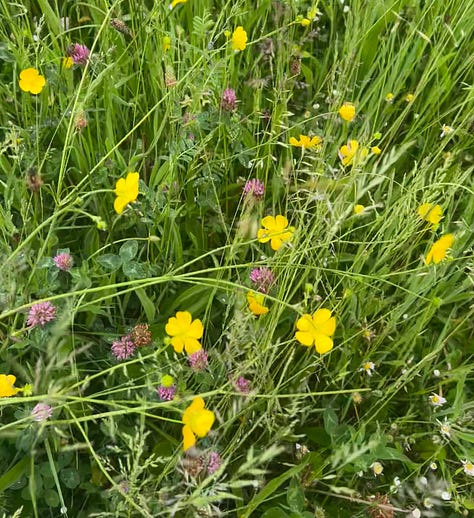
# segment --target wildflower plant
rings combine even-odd
[[[467,0],[413,2],[218,2],[185,1],[100,3],[46,2],[0,2],[0,451],[0,516],[138,516],[310,516],[371,517],[468,515],[472,510],[472,396],[473,246],[472,73],[474,6]]]

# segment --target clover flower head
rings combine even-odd
[[[245,30],[244,30],[242,26],[238,26],[234,31],[232,35],[231,44],[233,51],[242,51],[246,48],[247,40],[247,34]]]
[[[152,335],[149,329],[148,324],[136,324],[129,335],[131,339],[137,347],[141,347],[149,345],[152,341]]]
[[[334,334],[336,326],[336,319],[332,314],[330,310],[325,308],[319,308],[313,315],[305,314],[295,323],[298,330],[295,335],[296,340],[305,346],[310,347],[314,345],[318,354],[323,354],[329,352],[333,347],[332,335]]]
[[[43,403],[38,403],[33,409],[31,413],[32,416],[35,421],[39,422],[44,421],[48,419],[52,416],[53,412],[53,410],[51,406],[47,404]]]
[[[216,472],[220,468],[221,464],[221,458],[220,456],[217,452],[214,451],[210,452],[208,461],[207,470],[208,474],[212,474]]]
[[[132,340],[130,334],[123,336],[118,340],[113,342],[111,349],[113,355],[119,360],[124,360],[130,358],[135,352],[137,348],[135,344]]]
[[[215,420],[215,414],[211,411],[205,408],[204,400],[199,396],[194,398],[190,406],[185,409],[182,420],[184,424],[182,431],[183,437],[183,448],[186,451],[195,445],[196,441],[196,436],[202,438],[208,434]]]
[[[320,150],[322,142],[322,138],[318,136],[309,137],[305,135],[299,134],[299,140],[294,137],[290,137],[289,144],[295,147],[300,147],[304,149],[309,149],[316,148],[316,150]]]
[[[251,381],[247,379],[240,375],[234,383],[234,386],[236,390],[242,394],[246,395],[249,394],[251,386]]]
[[[347,102],[345,102],[341,107],[338,112],[339,116],[345,121],[350,122],[355,118],[356,112],[355,106],[351,103]]]
[[[188,361],[191,368],[195,371],[202,371],[206,369],[208,365],[208,354],[203,350],[205,349],[201,349],[193,353],[188,356]]]
[[[226,88],[223,93],[221,101],[221,106],[222,110],[230,112],[235,111],[237,106],[237,99],[235,90],[231,88]]]
[[[281,215],[274,216],[266,216],[261,221],[261,227],[258,231],[257,236],[259,243],[265,243],[270,241],[270,246],[274,251],[278,251],[284,243],[288,242],[292,239],[294,231],[294,227],[290,227],[287,218]]]
[[[90,51],[86,45],[75,43],[70,45],[67,51],[67,55],[71,57],[74,64],[77,65],[86,65],[90,55]]]
[[[444,397],[435,393],[434,393],[428,397],[431,404],[435,407],[439,407],[444,405],[447,401]]]
[[[243,195],[247,197],[252,196],[255,200],[259,201],[263,198],[265,190],[264,183],[258,179],[249,179],[245,184],[243,190]]]
[[[68,253],[67,252],[63,252],[58,254],[53,258],[55,265],[58,269],[65,271],[69,271],[72,268],[73,264],[73,260],[72,256]]]
[[[165,328],[166,333],[171,337],[170,342],[176,352],[181,353],[184,349],[188,355],[190,355],[200,350],[202,347],[199,340],[203,335],[204,329],[201,320],[197,319],[193,321],[191,313],[187,311],[178,311],[174,317],[169,318]]]
[[[451,248],[454,242],[454,238],[453,234],[446,234],[441,236],[438,240],[434,242],[429,251],[427,255],[425,260],[425,264],[428,265],[432,263],[438,264],[446,258],[448,250]]]
[[[158,387],[157,392],[158,395],[161,401],[171,401],[173,400],[177,390],[175,385],[168,386],[164,386],[162,385]]]
[[[39,326],[43,327],[49,322],[55,319],[56,315],[56,308],[51,302],[47,301],[35,304],[30,308],[27,321],[27,327],[32,328]]]
[[[115,193],[117,197],[114,202],[114,208],[117,214],[121,214],[127,205],[137,199],[139,191],[139,173],[135,172],[131,172],[127,174],[126,178],[121,178],[116,182]]]
[[[253,284],[258,291],[265,294],[269,291],[273,284],[275,280],[273,273],[268,267],[259,267],[251,270],[250,275],[250,279]]]
[[[15,375],[10,375],[0,374],[0,398],[5,397],[10,397],[16,395],[21,389],[14,386],[16,379]]]
[[[470,476],[474,476],[474,463],[466,459],[461,461],[463,466],[464,473]]]
[[[22,91],[31,93],[35,95],[39,94],[42,90],[46,83],[45,77],[39,74],[37,70],[33,68],[27,68],[20,72],[19,86]]]

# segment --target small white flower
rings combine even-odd
[[[464,471],[467,475],[474,476],[474,465],[471,461],[465,460],[463,460],[462,463]]]
[[[411,516],[413,518],[420,518],[421,516],[421,511],[417,508],[416,508],[412,511]]]
[[[434,393],[430,396],[429,397],[430,403],[435,407],[439,407],[445,404],[448,401],[443,397],[435,393]]]
[[[439,369],[435,369],[433,372],[433,374],[435,377],[439,377],[440,375],[441,374]]]
[[[450,126],[446,125],[442,125],[442,131],[440,135],[441,139],[442,138],[450,134],[454,131],[454,128]]]
[[[365,372],[368,376],[372,376],[373,373],[375,369],[375,365],[373,362],[367,361],[363,363],[361,368],[358,370]]]
[[[431,509],[433,507],[433,503],[429,497],[428,497],[424,499],[423,504],[426,509]]]
[[[441,499],[444,501],[450,501],[451,499],[451,494],[447,491],[443,491],[441,494]]]
[[[436,463],[434,462],[433,461],[430,465],[430,467],[433,471],[437,470],[438,467]]]
[[[423,477],[420,477],[419,481],[422,486],[426,486],[428,485],[428,481],[426,477],[422,476]]]
[[[377,461],[371,464],[373,465],[369,466],[371,467],[374,474],[374,476],[378,476],[382,474],[384,469],[383,465],[379,462]]]
[[[444,421],[441,421],[437,420],[438,425],[439,423],[440,428],[440,432],[442,436],[448,439],[452,438],[451,437],[451,433],[452,429],[451,430],[451,425],[445,416]]]

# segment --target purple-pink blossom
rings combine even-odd
[[[67,252],[63,252],[58,254],[53,258],[53,260],[57,268],[64,271],[68,271],[72,268],[73,264],[73,260],[72,256],[68,253]]]
[[[221,459],[220,455],[216,452],[212,451],[209,456],[207,468],[208,473],[211,474],[215,473],[220,467],[221,465]]]
[[[264,183],[258,179],[249,179],[245,184],[243,190],[243,195],[247,197],[250,196],[254,197],[258,201],[262,199],[264,195],[265,189]]]
[[[67,54],[72,58],[74,64],[79,65],[85,65],[88,60],[90,55],[90,51],[87,46],[78,43],[74,43],[69,46]]]
[[[221,107],[224,111],[228,111],[230,112],[235,110],[237,105],[237,100],[235,90],[231,88],[226,88],[223,93],[221,101]]]
[[[272,272],[269,268],[265,267],[260,267],[252,269],[250,273],[250,280],[254,285],[256,289],[262,293],[268,293],[274,282],[274,276]]]
[[[43,327],[49,322],[53,320],[56,316],[56,308],[50,301],[46,301],[35,304],[30,308],[27,320],[27,327],[33,328],[39,326]]]
[[[189,355],[188,357],[188,361],[192,369],[196,371],[200,371],[205,369],[208,365],[208,354],[203,350],[205,349],[201,349],[196,352]]]
[[[119,360],[123,360],[127,359],[133,355],[137,347],[129,335],[125,335],[127,336],[123,336],[118,340],[113,342],[111,349],[113,355]]]
[[[157,393],[161,401],[169,401],[173,400],[177,390],[175,385],[167,386],[160,385],[157,390]]]
[[[52,416],[53,412],[53,410],[51,406],[44,403],[38,403],[33,409],[31,414],[34,420],[39,422],[44,421]]]
[[[249,394],[251,386],[251,381],[241,376],[234,382],[234,385],[237,391],[243,394]]]

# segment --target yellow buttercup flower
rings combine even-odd
[[[290,137],[289,142],[291,146],[300,147],[306,149],[310,149],[315,147],[320,148],[322,142],[322,138],[318,136],[310,137],[305,135],[299,134],[299,141],[294,137]]]
[[[350,140],[347,145],[343,145],[338,151],[338,155],[341,161],[344,166],[349,165],[353,162],[356,157],[362,159],[366,157],[368,152],[367,148],[361,148],[359,151],[359,144],[357,140]]]
[[[10,375],[0,374],[0,397],[8,397],[16,395],[21,389],[14,386],[16,379],[15,375]]]
[[[196,436],[201,438],[206,436],[209,432],[215,420],[215,414],[211,411],[204,408],[205,406],[204,400],[200,397],[195,397],[189,407],[184,412],[182,420],[184,424],[182,431],[183,435],[183,448],[185,451],[194,446],[196,442]]]
[[[250,311],[256,316],[264,315],[269,311],[268,307],[263,305],[264,300],[264,296],[262,293],[258,293],[249,291],[247,294],[247,300]]]
[[[388,103],[392,103],[394,99],[394,94],[390,92],[386,94],[385,99]]]
[[[430,223],[434,226],[438,225],[441,219],[442,219],[443,213],[442,209],[440,205],[436,205],[429,203],[423,203],[418,207],[417,212],[420,218]]]
[[[301,18],[299,21],[300,24],[304,27],[306,27],[310,25],[311,21],[307,18]]]
[[[257,236],[259,243],[265,243],[269,241],[272,249],[276,251],[279,250],[283,243],[288,242],[292,238],[294,231],[294,227],[288,227],[288,222],[287,218],[281,215],[277,215],[276,217],[270,216],[264,217],[261,221],[262,228],[258,230]]]
[[[336,325],[336,318],[332,316],[330,309],[320,308],[313,315],[305,314],[297,321],[296,326],[298,330],[294,337],[303,345],[308,347],[315,346],[316,350],[320,355],[330,351],[333,347],[332,335],[334,334]]]
[[[34,95],[39,94],[42,90],[46,83],[45,77],[39,74],[37,70],[33,68],[29,68],[20,72],[20,76],[19,85],[20,89],[25,92],[29,92]]]
[[[412,102],[415,98],[414,94],[410,93],[406,95],[404,99],[408,103]]]
[[[371,148],[371,152],[376,155],[382,154],[381,153],[382,151],[381,150],[378,146],[374,146],[372,147]]]
[[[170,5],[170,9],[172,9],[177,5],[182,3],[186,3],[188,1],[186,0],[173,0]]]
[[[447,252],[452,246],[454,242],[454,238],[453,234],[446,234],[433,243],[426,257],[425,262],[428,266],[432,262],[437,264],[446,258]]]
[[[351,103],[344,103],[341,107],[338,112],[340,117],[344,120],[348,122],[350,122],[354,119],[356,112],[355,106]]]
[[[201,320],[197,319],[193,321],[191,313],[187,311],[178,311],[174,317],[170,317],[165,327],[166,332],[171,338],[170,342],[176,352],[181,353],[184,349],[188,355],[192,354],[200,350],[202,347],[199,340],[203,335],[203,326]]]
[[[354,214],[358,215],[364,212],[365,208],[363,205],[359,204],[358,204],[354,206]]]
[[[247,34],[245,30],[244,30],[242,26],[238,26],[234,31],[232,35],[232,41],[231,39],[232,49],[236,51],[242,51],[246,48],[247,38]]]
[[[126,178],[121,178],[116,182],[115,193],[117,197],[114,202],[114,208],[117,214],[121,214],[126,206],[128,204],[135,201],[137,199],[139,190],[139,173],[135,172],[128,173]]]

